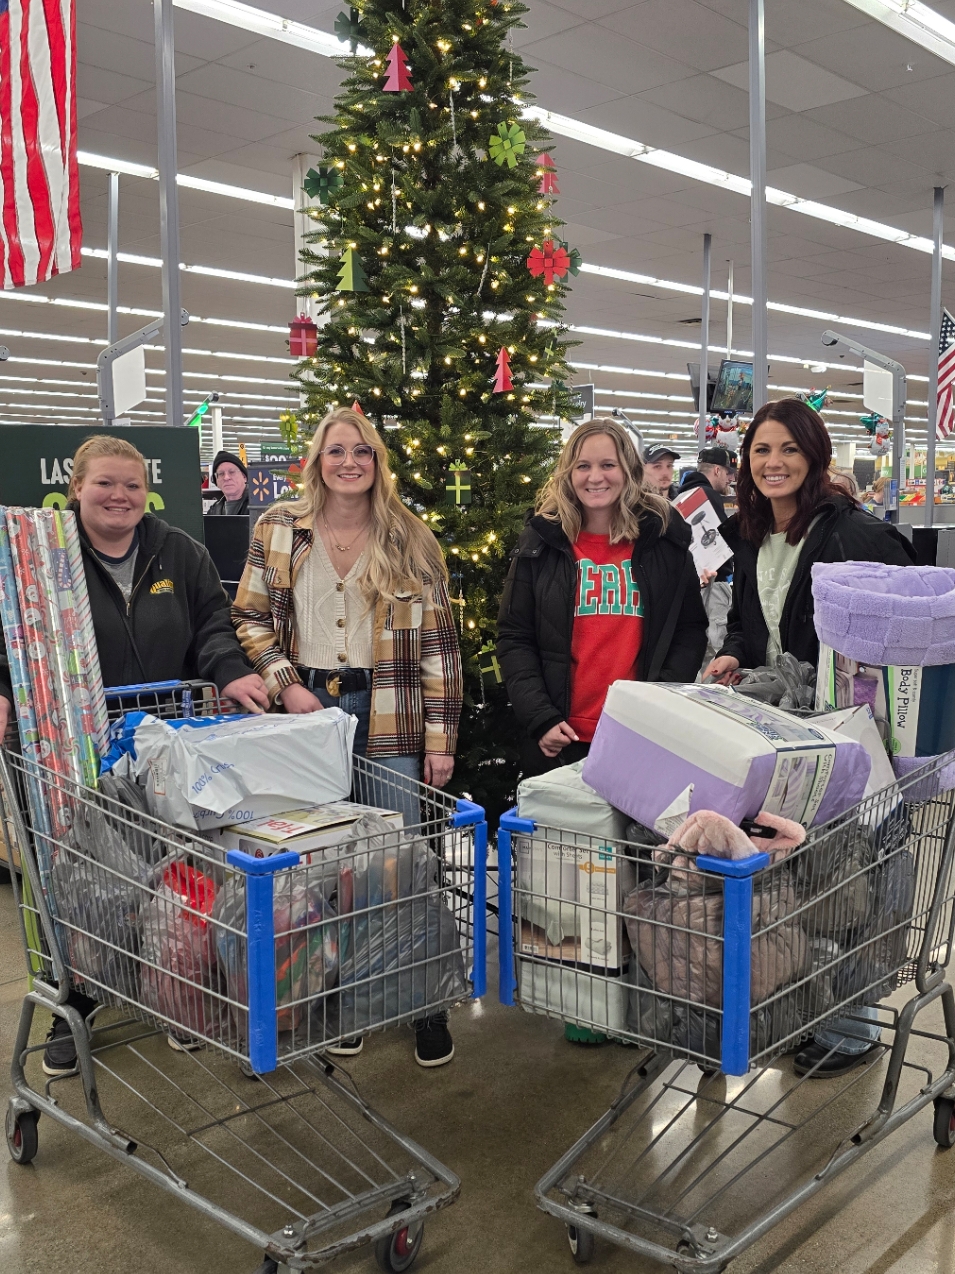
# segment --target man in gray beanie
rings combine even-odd
[[[212,467],[212,481],[221,493],[208,511],[206,515],[249,514],[249,505],[247,487],[247,469],[240,457],[223,449],[215,457]]]

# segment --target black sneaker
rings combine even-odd
[[[344,1039],[333,1045],[326,1048],[326,1052],[334,1056],[349,1057],[356,1056],[362,1052],[363,1046],[363,1037],[359,1036],[348,1039]]]
[[[454,1046],[448,1026],[447,1013],[441,1013],[415,1022],[416,1039],[415,1060],[421,1067],[434,1068],[450,1063],[454,1055]]]
[[[57,1076],[70,1074],[77,1070],[77,1055],[75,1041],[68,1022],[63,1017],[55,1016],[48,1035],[42,1061],[42,1069],[47,1076]]]

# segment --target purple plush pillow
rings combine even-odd
[[[865,664],[880,665],[929,666],[955,663],[955,569],[915,565],[904,567],[867,562],[848,562],[831,564],[816,563],[812,568],[815,625],[820,641],[844,656]]]

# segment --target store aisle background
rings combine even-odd
[[[405,1029],[374,1037],[351,1069],[365,1098],[462,1176],[459,1202],[427,1221],[425,1243],[414,1268],[422,1274],[557,1274],[574,1268],[561,1225],[534,1208],[532,1185],[609,1104],[634,1060],[634,1052],[612,1045],[588,1051],[565,1044],[559,1023],[501,1007],[490,994],[483,1003],[456,1010],[452,1022],[458,1056],[451,1066],[428,1075],[413,1065],[413,1034]],[[40,1150],[32,1166],[23,1169],[5,1158],[0,1177],[0,1270],[14,1274],[44,1274],[60,1268],[87,1274],[253,1274],[257,1252],[48,1119],[40,1119]],[[931,1139],[931,1109],[917,1118],[731,1266],[733,1274],[832,1274],[955,1274],[955,1151],[939,1152]],[[0,888],[0,1033],[3,1073],[6,1077],[15,1026],[25,985],[22,953],[11,888]],[[596,1274],[646,1274],[663,1269],[604,1243],[591,1266]],[[375,1267],[369,1248],[326,1266],[331,1274],[369,1274]],[[882,1065],[860,1087],[870,1096],[879,1090]],[[106,1114],[121,1126],[123,1110],[110,1107]]]

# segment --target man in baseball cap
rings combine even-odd
[[[672,499],[679,491],[673,482],[674,462],[680,459],[680,454],[663,444],[652,444],[644,449],[643,459],[645,482],[650,489],[668,499]]]
[[[723,497],[728,493],[734,474],[733,461],[729,452],[723,447],[712,447],[700,451],[697,470],[686,475],[680,489],[682,491],[698,486],[706,488],[706,494],[718,513],[722,522],[726,517]]]
[[[734,458],[726,448],[715,446],[699,451],[698,468],[685,476],[680,489],[681,493],[695,487],[702,487],[720,522],[725,521],[726,515],[723,498],[728,492],[735,473]],[[702,595],[708,618],[707,653],[711,650],[715,653],[722,645],[726,630],[728,612],[732,601],[731,581],[734,560],[730,558],[715,572],[706,571],[701,577]]]

